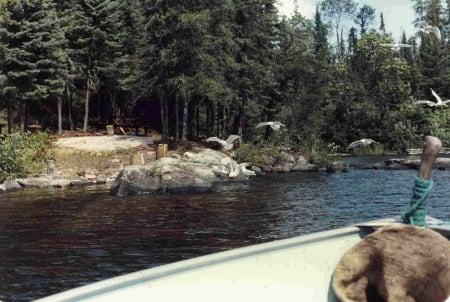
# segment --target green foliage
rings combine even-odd
[[[254,164],[263,162],[261,155],[262,155],[259,149],[257,148],[252,144],[242,144],[235,152],[235,157],[238,162],[249,162],[254,163]]]
[[[351,153],[354,155],[360,156],[365,155],[380,155],[384,153],[384,146],[381,144],[370,144],[372,145],[364,146],[359,146],[355,148],[352,149]]]
[[[431,127],[430,134],[436,136],[440,138],[444,146],[450,145],[450,132],[447,130],[450,129],[450,110],[435,110],[429,113],[428,120]]]
[[[23,115],[20,120],[26,120],[25,115],[40,116],[40,124],[55,128],[55,99],[63,106],[62,112],[74,115],[63,118],[69,124],[80,125],[83,117],[87,127],[87,117],[110,122],[115,114],[131,115],[135,101],[157,104],[159,117],[161,129],[163,140],[208,135],[225,136],[238,133],[259,147],[269,145],[276,158],[279,148],[300,150],[318,162],[332,162],[330,143],[344,151],[349,142],[362,138],[371,138],[382,143],[384,148],[401,152],[418,144],[423,136],[429,134],[438,135],[445,143],[450,143],[446,130],[450,126],[446,110],[434,110],[413,105],[413,100],[431,98],[429,91],[430,86],[445,99],[450,98],[450,56],[447,30],[450,11],[435,1],[417,1],[418,19],[440,27],[445,38],[439,41],[432,35],[420,33],[420,43],[403,35],[401,43],[410,43],[412,47],[396,52],[379,44],[396,42],[389,33],[369,28],[374,19],[373,8],[364,5],[355,15],[355,1],[322,0],[318,2],[314,19],[310,20],[297,12],[290,18],[278,18],[274,0],[241,1],[237,0],[184,1],[130,0],[18,0],[0,2],[2,10],[0,32],[0,108],[4,109],[10,100],[15,112]],[[288,126],[276,132],[253,129],[258,122],[275,120]],[[321,19],[331,22],[337,38],[338,53],[334,53],[328,42],[329,27]],[[353,19],[362,31],[341,32],[340,27],[345,18]],[[348,49],[343,43],[343,36],[350,34]],[[135,114],[143,116],[147,113],[143,110]],[[25,112],[34,108],[38,114]]]
[[[421,145],[424,134],[420,131],[426,130],[426,122],[419,123],[416,121],[424,120],[423,111],[410,101],[411,102],[405,102],[399,106],[399,110],[389,112],[386,116],[384,124],[386,129],[385,134],[385,141],[390,143],[388,146],[390,150],[396,151],[401,153],[410,148],[416,148]]]
[[[340,147],[333,143],[327,144],[321,141],[316,140],[315,146],[305,153],[310,162],[317,165],[322,167],[331,168],[336,161],[338,157],[337,153]]]
[[[7,136],[2,140],[0,140],[0,162],[2,163],[0,166],[0,182],[8,179],[12,179],[20,177],[24,177],[31,173],[39,172],[43,167],[46,159],[48,147],[47,142],[47,135],[44,133],[32,134],[28,132],[17,132]]]
[[[235,157],[238,162],[249,162],[256,165],[267,165],[266,158],[272,158],[276,162],[281,160],[282,158],[279,147],[272,145],[266,145],[263,147],[260,145],[244,144],[238,148],[235,152]]]

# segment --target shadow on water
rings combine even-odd
[[[106,187],[62,190],[27,190],[3,195],[0,204],[0,301],[28,301],[67,289],[130,272],[228,249],[344,226],[355,222],[399,214],[408,204],[415,171],[351,170],[347,173],[296,173],[276,174],[253,178],[246,182],[236,182],[218,187],[218,192],[200,195],[115,197],[109,195]],[[436,171],[435,176],[436,185],[429,199],[429,214],[447,220],[450,177],[448,171]]]

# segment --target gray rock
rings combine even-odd
[[[302,156],[299,156],[295,163],[295,164],[291,169],[291,171],[319,171],[318,166],[311,164]]]
[[[204,193],[212,191],[212,182],[193,175],[188,172],[180,172],[167,177],[162,177],[161,182],[163,193],[178,194],[191,194]]]
[[[393,159],[388,159],[377,163],[365,166],[362,168],[369,169],[380,169],[395,170],[414,169],[418,169],[420,164],[420,159],[413,159],[395,158],[391,158]],[[434,167],[442,170],[450,169],[450,158],[437,158]]]
[[[13,180],[7,180],[1,184],[0,187],[0,193],[4,193],[16,191],[22,189],[22,187],[17,181]]]
[[[107,182],[108,178],[105,174],[99,174],[101,175],[97,175],[95,183],[96,182],[98,184],[105,184]]]
[[[274,165],[276,161],[274,157],[266,154],[263,154],[262,158],[265,164],[264,166],[270,166]]]
[[[53,179],[52,181],[51,179],[50,186],[53,187],[58,188],[62,188],[71,186],[71,180],[67,179]]]
[[[272,166],[271,167],[271,172],[279,173],[290,172],[291,170],[288,165],[286,165],[282,163],[277,163]]]
[[[74,179],[70,181],[71,186],[77,187],[81,186],[85,186],[94,184],[94,182],[86,179],[81,179],[81,178],[79,179]]]
[[[120,179],[116,180],[116,185],[112,187],[111,192],[112,195],[121,196],[127,196],[149,194],[159,194],[163,193],[162,186],[159,177],[149,177],[141,179],[136,179],[133,181],[123,178],[119,174],[119,178]]]
[[[52,185],[52,179],[47,177],[38,177],[36,178],[32,178],[16,179],[16,180],[22,187],[37,188],[44,188],[51,187]]]
[[[221,152],[210,149],[206,149],[206,150],[196,153],[190,152],[185,152],[183,156],[185,158],[189,161],[192,162],[208,165],[218,165],[221,161],[223,158],[228,157],[227,155]]]
[[[251,168],[249,168],[257,174],[257,175],[261,175],[265,174],[265,173],[261,167],[255,166],[251,166]]]
[[[286,163],[290,162],[295,163],[295,159],[294,156],[284,151],[280,152],[280,160],[282,163]]]
[[[117,178],[111,190],[112,194],[120,196],[146,194],[162,194],[166,193],[175,194],[188,194],[208,192],[211,191],[215,182],[222,180],[213,173],[212,167],[221,161],[226,155],[220,152],[212,150],[206,150],[198,153],[186,152],[182,158],[166,157],[161,158],[145,166],[128,166],[124,168]]]

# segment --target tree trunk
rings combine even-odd
[[[227,116],[227,108],[224,104],[223,109],[223,123],[222,128],[223,126],[223,130],[224,140],[229,134],[229,130],[227,126],[228,121]]]
[[[206,134],[208,138],[210,135],[210,107],[207,103],[205,106],[206,116]]]
[[[62,99],[61,97],[57,97],[57,106],[58,124],[58,135],[61,135],[62,133]]]
[[[67,86],[66,89],[67,107],[67,113],[70,130],[72,130],[73,132],[74,126],[72,116],[72,96],[69,88]]]
[[[29,129],[30,121],[30,115],[29,111],[28,106],[26,103],[24,106],[24,113],[23,126],[24,124],[23,128],[25,132],[27,130]]]
[[[87,132],[88,123],[89,113],[89,102],[91,91],[89,87],[89,79],[88,81],[88,86],[86,90],[84,114],[83,132]]]
[[[243,109],[241,107],[239,110],[239,115],[238,119],[239,123],[238,128],[238,135],[242,137],[243,133],[244,117]]]
[[[216,136],[219,137],[220,137],[220,106],[218,103],[217,108],[217,114],[216,119],[217,123]]]
[[[23,130],[26,130],[23,128],[24,122],[23,124],[24,118],[24,107],[22,102],[19,102],[17,108],[16,107],[18,118],[18,127]]]
[[[169,108],[167,99],[166,97],[166,101],[164,103],[164,117],[165,125],[164,129],[165,143],[167,143],[169,138],[169,120],[168,122],[169,116]]]
[[[340,43],[339,28],[340,27],[336,26],[336,47],[339,48]]]
[[[13,109],[12,100],[8,100],[8,113],[7,111],[8,119],[8,134],[10,134],[12,133],[13,123],[14,118],[13,117],[14,114]]]
[[[177,96],[175,99],[175,141],[178,142],[180,141],[180,135],[179,114],[179,100]]]
[[[160,98],[160,115],[162,127],[162,141],[163,143],[167,143],[168,139],[168,123],[166,119],[167,115],[166,111],[167,109],[167,103],[165,95],[163,88],[160,88],[159,92]]]
[[[187,129],[189,113],[188,112],[188,101],[186,97],[184,100],[183,112],[183,116],[182,127],[183,128],[181,141],[184,142],[186,142],[187,138],[187,133],[188,129]]]

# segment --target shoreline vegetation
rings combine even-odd
[[[190,150],[188,145],[199,145],[198,137],[224,139],[238,134],[246,143],[236,150],[236,162],[266,165],[265,159],[280,161],[287,155],[302,156],[309,163],[329,171],[335,169],[335,153],[347,151],[354,142],[360,141],[377,143],[367,149],[352,150],[352,154],[369,151],[381,154],[386,150],[400,152],[420,146],[424,135],[432,135],[440,138],[444,146],[450,145],[450,112],[444,102],[429,101],[448,98],[448,76],[450,72],[450,58],[447,54],[450,10],[435,1],[417,1],[417,18],[437,21],[433,26],[442,30],[443,38],[418,30],[412,37],[402,36],[403,48],[391,47],[395,41],[383,26],[373,26],[378,14],[369,6],[359,7],[357,1],[319,1],[313,19],[298,12],[289,17],[280,15],[275,1],[256,1],[250,5],[244,1],[172,1],[89,1],[97,5],[86,5],[85,1],[20,1],[0,1],[2,30],[0,34],[1,73],[0,130],[10,133],[19,129],[63,135],[65,130],[104,131],[106,126],[117,134],[147,134],[148,130],[157,129],[161,135],[160,141],[169,145],[169,150]],[[24,146],[30,141],[6,137],[5,150],[1,151],[0,181],[42,174],[47,160],[54,160],[56,170],[65,162],[44,153],[36,156],[33,152],[46,147],[41,139]],[[80,163],[94,159],[101,162],[103,154],[68,154],[67,162],[78,157],[79,164],[69,167],[78,178],[95,175]],[[334,20],[343,17],[357,24],[346,34]],[[338,33],[336,43],[329,41],[331,31]],[[127,162],[121,161],[115,169],[128,166]],[[379,14],[379,24],[384,24],[383,14]],[[172,146],[171,141],[184,144]]]
[[[275,146],[260,148],[244,144],[231,151],[216,150],[214,144],[207,144],[204,140],[188,142],[184,145],[170,145],[166,154],[162,158],[157,154],[159,142],[157,135],[146,144],[142,143],[129,148],[126,141],[139,137],[116,135],[108,138],[116,140],[120,148],[111,147],[105,141],[108,137],[104,132],[85,136],[81,134],[65,135],[77,139],[75,148],[56,143],[65,137],[56,137],[41,133],[34,134],[23,132],[5,136],[0,145],[0,157],[3,163],[0,181],[0,194],[25,188],[65,188],[89,185],[108,184],[112,187],[111,193],[121,195],[156,193],[194,193],[212,189],[214,183],[218,181],[245,180],[254,175],[262,175],[266,173],[283,173],[296,171],[323,172],[345,172],[354,167],[343,163],[339,154],[317,156],[313,159]],[[393,158],[364,168],[381,169],[417,169],[419,159],[396,159],[394,154]],[[238,164],[245,163],[250,173],[231,175],[231,171],[226,170],[228,166],[224,162],[224,158]],[[444,158],[439,158],[436,164],[438,168],[449,169],[449,162]],[[92,145],[93,149],[82,148],[80,140]]]

